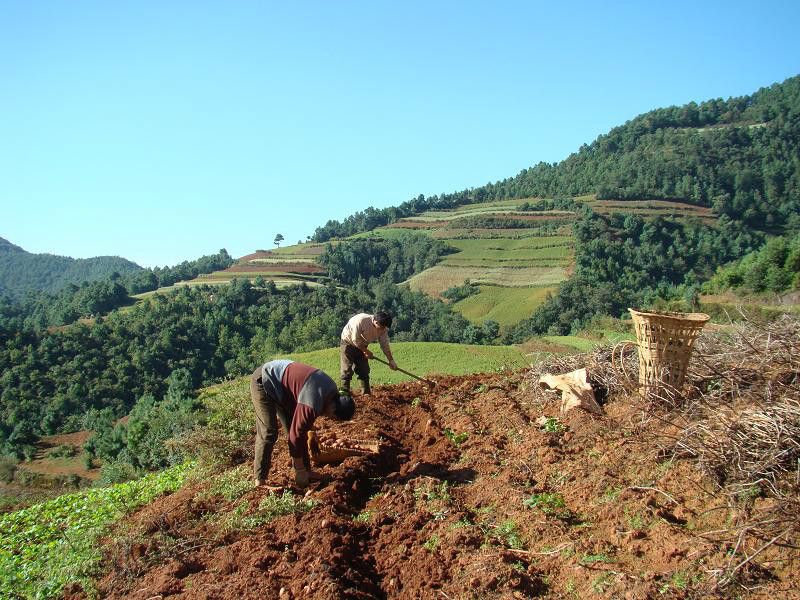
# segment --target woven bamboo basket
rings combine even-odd
[[[701,332],[706,322],[710,319],[709,315],[700,313],[648,312],[628,308],[634,323],[637,340],[638,352],[640,394],[645,397],[659,395],[665,390],[672,393],[678,392],[683,384],[695,341]]]

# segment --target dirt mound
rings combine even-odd
[[[541,391],[526,372],[487,375],[438,378],[435,392],[418,383],[379,387],[371,398],[360,397],[355,421],[341,425],[322,420],[319,428],[353,439],[382,439],[380,454],[351,457],[320,469],[327,479],[304,495],[284,497],[314,504],[264,522],[254,520],[271,494],[247,487],[239,494],[209,491],[208,481],[195,483],[142,509],[121,526],[109,542],[106,563],[109,573],[98,583],[101,598],[205,598],[209,599],[288,598],[584,598],[588,597],[671,598],[726,595],[713,590],[713,571],[727,564],[730,548],[707,541],[701,533],[724,527],[728,512],[691,461],[664,460],[652,438],[641,433],[642,406],[628,397],[613,397],[601,417],[578,411],[558,416],[559,395]],[[741,596],[787,598],[797,585],[797,563],[780,549],[770,548],[748,572],[758,591],[734,590]],[[271,482],[289,486],[291,471],[283,433],[276,451]],[[246,465],[238,469],[243,481],[250,476]],[[549,417],[543,427],[535,423],[543,415]]]

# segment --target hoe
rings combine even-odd
[[[418,376],[410,372],[398,367],[397,370],[420,381],[425,383],[428,387],[432,389],[436,386],[435,382]],[[372,359],[377,361],[385,365],[389,366],[388,362],[377,357],[373,355]]]

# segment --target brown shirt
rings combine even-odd
[[[368,345],[373,342],[378,341],[381,348],[387,359],[393,360],[389,344],[388,332],[384,329],[382,332],[373,324],[373,315],[361,313],[352,317],[345,326],[342,331],[341,340],[362,350],[367,349]]]

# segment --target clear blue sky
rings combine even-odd
[[[76,257],[119,255],[145,266],[171,265],[225,248],[235,257],[272,245],[276,232],[292,243],[311,234],[317,226],[365,208],[397,205],[415,196],[451,192],[511,176],[540,161],[557,162],[611,128],[653,108],[747,94],[800,73],[800,1],[636,2],[431,1],[209,2],[0,0],[0,236],[28,250]]]

